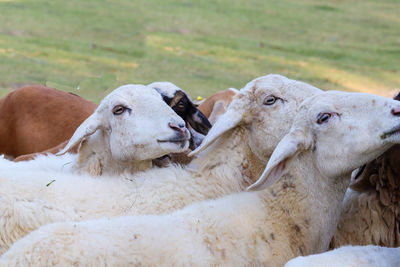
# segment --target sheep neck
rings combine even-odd
[[[221,186],[227,188],[234,187],[234,190],[227,193],[242,191],[248,186],[257,180],[265,167],[266,162],[262,162],[251,150],[247,141],[248,139],[247,130],[239,126],[229,131],[222,136],[210,147],[203,152],[199,157],[195,158],[189,166],[189,169],[194,169],[199,171],[203,177],[208,177],[220,186],[222,182],[226,182]],[[218,180],[219,176],[222,178]]]
[[[76,168],[81,171],[86,172],[92,175],[97,176],[105,174],[110,174],[133,173],[146,170],[152,167],[152,160],[130,161],[125,161],[115,160],[112,156],[109,143],[109,138],[104,131],[98,131],[88,139],[83,142],[79,150],[79,156]]]
[[[114,173],[119,174],[125,172],[130,173],[134,173],[147,170],[148,169],[152,167],[152,160],[132,161],[127,161],[125,162],[121,161],[117,161],[112,158],[110,158],[108,162],[108,164],[114,168]],[[106,169],[108,169],[107,166]]]
[[[261,212],[265,218],[263,219],[268,227],[264,227],[259,230],[270,236],[271,231],[278,233],[287,233],[292,256],[296,256],[325,251],[328,247],[330,241],[336,229],[340,215],[340,209],[343,198],[350,179],[350,173],[334,177],[327,177],[321,174],[316,167],[312,158],[312,153],[304,153],[299,158],[295,159],[288,174],[285,175],[271,187],[263,191],[257,192],[258,196],[262,199],[264,207],[268,212]],[[269,225],[271,221],[282,222],[286,223]]]

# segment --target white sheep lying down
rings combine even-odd
[[[367,246],[344,246],[328,252],[302,257],[301,256],[291,260],[285,264],[285,267],[358,267],[396,267],[400,266],[400,248],[391,248],[369,245]]]
[[[92,115],[87,118],[77,129],[66,146],[59,154],[64,154],[75,145],[81,144],[78,155],[68,154],[58,157],[51,155],[42,155],[34,160],[26,162],[11,162],[4,160],[0,160],[0,169],[48,170],[67,172],[76,171],[97,175],[108,174],[112,175],[127,172],[133,173],[152,167],[152,160],[169,153],[176,153],[185,151],[188,147],[189,132],[185,127],[185,123],[163,100],[160,94],[150,87],[130,84],[119,87],[106,96]]]
[[[1,257],[0,262],[6,266],[43,265],[116,266],[136,265],[151,266],[167,265],[172,266],[243,266],[256,265],[281,266],[291,258],[325,251],[335,231],[340,212],[340,206],[353,169],[371,160],[395,143],[400,143],[400,116],[393,115],[391,109],[400,110],[400,104],[390,99],[365,94],[337,92],[333,91],[315,95],[304,101],[290,131],[280,142],[273,153],[265,170],[258,181],[249,188],[259,192],[244,192],[231,195],[215,200],[195,203],[171,214],[109,218],[82,222],[65,222],[46,225],[19,240]],[[281,178],[280,187],[264,188]]]
[[[88,175],[78,175],[33,171],[27,172],[22,170],[12,171],[0,168],[0,214],[6,214],[0,218],[0,252],[6,250],[14,241],[44,224],[58,221],[83,220],[115,216],[145,214],[158,214],[172,211],[197,201],[215,198],[235,192],[242,191],[259,177],[268,159],[279,140],[288,130],[301,102],[305,97],[321,92],[321,90],[301,82],[291,80],[279,75],[268,75],[251,81],[236,97],[225,114],[210,131],[198,151],[205,149],[202,155],[194,160],[187,169],[173,165],[163,169],[154,168],[145,172],[134,174],[122,174],[112,177],[106,176],[94,179]],[[54,180],[49,186],[45,186]]]

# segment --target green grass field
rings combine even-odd
[[[240,88],[251,79],[269,73],[278,73],[308,82],[323,89],[332,89],[369,92],[390,96],[400,87],[400,0],[333,0],[329,1],[305,0],[241,0],[191,1],[117,0],[0,0],[0,95],[26,84],[37,83],[76,93],[97,102],[110,90],[124,83],[147,83],[164,80],[173,82],[187,91],[194,97],[198,95],[207,96],[214,92],[230,87]]]

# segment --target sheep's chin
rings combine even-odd
[[[180,140],[171,140],[173,139],[166,141],[158,141],[159,146],[165,151],[169,151],[168,152],[163,154],[163,155],[171,153],[178,153],[183,152],[187,150],[189,146],[189,141],[188,139]]]

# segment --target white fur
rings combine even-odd
[[[396,267],[400,266],[400,248],[391,248],[368,245],[370,246],[346,246],[330,251],[319,254],[296,258],[291,260],[285,264],[285,267],[358,267]]]
[[[290,131],[278,145],[259,181],[250,188],[259,190],[264,188],[270,181],[280,179],[276,186],[257,192],[242,192],[211,201],[199,202],[170,214],[158,216],[134,216],[111,218],[82,222],[68,222],[51,224],[42,227],[16,242],[10,250],[2,256],[1,263],[8,266],[23,265],[47,265],[51,264],[88,266],[109,265],[119,265],[220,266],[242,266],[257,265],[281,266],[290,259],[297,256],[321,252],[326,250],[334,232],[339,215],[340,207],[352,170],[364,163],[371,160],[395,143],[400,143],[400,135],[396,134],[380,139],[381,135],[395,126],[400,126],[400,118],[391,114],[391,108],[400,109],[400,104],[392,100],[364,94],[333,92],[327,92],[311,97],[303,103]],[[326,123],[316,124],[317,117],[324,112],[338,113]]]
[[[66,154],[58,156],[51,154],[46,155],[42,154],[37,155],[34,160],[29,161],[11,162],[2,155],[0,157],[0,170],[6,170],[11,172],[13,170],[48,171],[71,172],[75,171],[74,165],[78,159],[78,154],[66,153]]]
[[[9,214],[1,218],[0,231],[4,237],[0,246],[4,250],[13,242],[30,231],[46,223],[69,220],[81,220],[122,215],[161,213],[169,212],[183,207],[195,201],[215,198],[228,194],[241,191],[258,178],[275,146],[288,129],[301,101],[306,97],[321,91],[315,87],[277,75],[269,75],[250,82],[233,101],[224,117],[210,131],[199,150],[207,148],[202,156],[194,160],[187,169],[174,165],[161,169],[153,169],[133,175],[129,174],[99,179],[94,179],[86,175],[70,177],[71,176],[48,172],[16,172],[0,171],[0,197],[8,200],[5,205],[0,205],[0,214]],[[275,104],[267,106],[263,104],[264,98],[274,94],[286,101],[277,100]],[[22,204],[17,203],[29,203],[29,209],[19,208]],[[48,187],[42,186],[53,180],[57,180]],[[17,178],[26,183],[14,183]],[[18,214],[25,214],[21,218]],[[57,216],[53,215],[56,210]]]
[[[174,84],[170,82],[153,82],[153,83],[146,85],[157,90],[161,94],[166,96],[170,98],[173,98],[175,95],[176,91],[183,91],[183,90]]]

